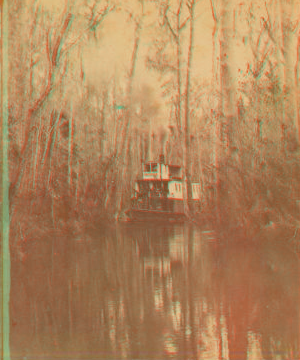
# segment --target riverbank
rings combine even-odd
[[[20,198],[15,205],[10,230],[10,240],[12,255],[21,259],[29,253],[34,245],[42,239],[51,242],[53,237],[60,237],[62,242],[65,237],[76,239],[86,232],[103,233],[115,227],[118,222],[109,214],[101,213],[97,207],[88,205],[79,208],[73,207],[71,201],[67,198],[54,200],[49,194],[47,196]],[[241,222],[227,213],[222,217],[220,222],[212,208],[195,215],[190,222],[202,229],[213,229],[218,235],[220,245],[221,244],[253,242],[259,242],[281,243],[292,249],[298,254],[300,251],[300,233],[296,228],[284,223],[278,223],[270,221],[266,223],[265,218],[254,216],[248,218],[247,221]],[[151,226],[155,227],[156,222],[152,222]]]

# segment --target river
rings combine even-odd
[[[299,262],[295,254],[286,247],[267,242],[255,244],[249,241],[233,245],[223,245],[213,231],[200,229],[190,225],[168,225],[132,224],[84,232],[73,236],[52,234],[22,245],[23,255],[12,258],[11,281],[10,341],[12,359],[185,359],[230,360],[287,359],[299,359],[299,313]]]

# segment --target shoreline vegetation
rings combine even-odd
[[[185,212],[192,222],[210,224],[226,237],[260,241],[264,238],[285,243],[298,252],[300,240],[299,221],[300,210],[299,53],[299,20],[296,24],[293,17],[297,9],[293,1],[288,5],[281,0],[281,17],[272,2],[266,2],[262,18],[255,15],[258,4],[254,1],[246,5],[245,14],[235,15],[235,1],[206,1],[212,18],[212,80],[203,81],[192,75],[195,64],[194,48],[198,35],[196,28],[200,5],[194,0],[180,2],[179,8],[167,1],[153,1],[151,6],[144,0],[137,1],[129,9],[117,1],[94,1],[92,7],[85,7],[78,1],[55,10],[46,7],[43,1],[28,1],[26,5],[18,0],[12,0],[9,5],[10,70],[9,95],[9,141],[11,246],[49,236],[51,232],[76,233],[90,226],[105,226],[124,219],[124,213],[130,206],[133,184],[141,169],[141,163],[164,154],[167,162],[182,165],[188,189],[184,196]],[[88,77],[88,62],[86,53],[92,48],[101,49],[102,43],[110,37],[109,24],[114,18],[124,22],[128,28],[128,54],[124,57],[123,70],[112,72],[110,78],[99,80],[96,86]],[[201,183],[201,213],[193,213],[189,206],[192,180]],[[136,73],[141,61],[150,76],[158,78],[159,97],[153,86],[145,83]],[[238,69],[234,57],[237,46],[244,46],[251,55]],[[155,125],[155,119],[161,117],[161,107],[167,107],[169,114],[163,125]],[[147,51],[140,55],[147,41]],[[244,23],[244,33],[239,33]]]

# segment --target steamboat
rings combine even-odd
[[[158,162],[150,161],[142,164],[142,175],[135,183],[134,193],[132,197],[132,204],[131,208],[127,213],[131,220],[140,221],[146,220],[177,221],[181,221],[185,220],[184,207],[184,193],[186,190],[186,182],[183,178],[182,166],[167,164],[165,162],[164,155],[160,155]],[[191,183],[192,194],[190,205],[194,208],[199,207],[200,199],[200,183]]]

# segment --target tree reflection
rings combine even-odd
[[[58,357],[114,359],[160,359],[164,358],[185,359],[271,359],[284,358],[295,359],[299,357],[299,269],[298,260],[292,252],[277,245],[238,244],[225,246],[218,245],[215,236],[188,225],[166,226],[131,226],[113,228],[102,235],[85,233],[75,239],[53,234],[31,248],[28,257],[22,262],[13,261],[12,267],[11,340],[12,356],[25,356],[35,358]]]

